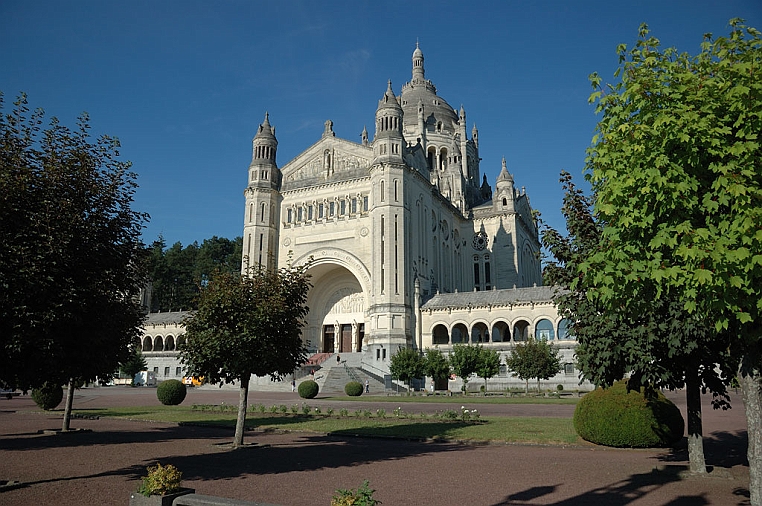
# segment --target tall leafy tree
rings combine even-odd
[[[762,154],[759,136],[762,131],[762,38],[759,31],[734,18],[729,35],[715,39],[708,33],[695,57],[671,48],[663,49],[644,24],[634,47],[629,52],[624,44],[618,47],[620,66],[616,74],[621,80],[606,90],[596,89],[591,98],[601,116],[587,159],[587,171],[595,196],[595,211],[605,225],[602,248],[582,268],[592,288],[587,295],[607,308],[626,308],[632,315],[643,301],[668,296],[680,302],[688,313],[710,319],[740,357],[738,373],[744,399],[748,426],[751,505],[762,505],[762,242]],[[602,79],[593,73],[592,84],[599,88]]]
[[[537,389],[539,394],[540,388],[540,380],[546,380],[555,375],[562,370],[561,365],[559,351],[551,344],[544,339],[540,340],[530,337],[526,343],[519,343],[512,349],[510,354],[506,359],[506,364],[513,374],[526,382],[526,391],[528,394],[528,383],[530,379],[537,379]]]
[[[467,386],[470,376],[478,371],[480,360],[480,354],[481,346],[477,345],[476,346],[461,344],[454,345],[451,353],[449,359],[451,369],[456,375],[461,377],[463,382],[463,392],[467,393]]]
[[[477,376],[484,379],[484,393],[487,394],[487,380],[495,376],[499,373],[501,362],[500,354],[495,350],[481,347],[479,351],[479,360],[476,372]]]
[[[450,365],[446,357],[439,348],[427,348],[424,355],[425,365],[425,374],[432,377],[435,382],[443,380],[449,377],[450,373]]]
[[[579,344],[576,353],[582,376],[598,386],[608,387],[627,373],[631,374],[630,387],[664,388],[673,389],[686,387],[690,464],[693,472],[705,472],[701,418],[701,389],[708,389],[715,395],[715,407],[728,407],[727,376],[722,372],[729,367],[730,355],[723,335],[716,333],[706,320],[685,311],[681,302],[673,296],[654,297],[641,301],[636,312],[631,313],[621,307],[606,307],[587,296],[589,279],[581,266],[602,247],[603,225],[593,217],[590,200],[576,187],[568,173],[562,171],[561,182],[565,191],[562,212],[566,219],[569,236],[565,237],[543,224],[542,240],[554,258],[546,266],[544,276],[548,283],[565,288],[554,296],[560,312],[570,323],[569,331],[574,334]],[[644,287],[649,280],[642,280]]]
[[[424,376],[426,368],[426,363],[424,357],[417,350],[410,348],[402,348],[391,357],[389,369],[392,377],[405,382],[409,387],[412,380]]]
[[[46,381],[69,385],[62,429],[68,430],[75,383],[109,378],[129,356],[129,346],[138,337],[144,317],[138,295],[146,280],[144,269],[144,249],[139,236],[147,215],[133,210],[131,206],[137,183],[129,162],[119,160],[119,140],[106,136],[92,140],[87,114],[80,116],[74,131],[62,125],[54,117],[43,130],[43,110],[29,114],[26,96],[21,95],[10,113],[0,113],[0,237],[0,377],[0,381],[23,388],[40,386]]]
[[[180,352],[182,362],[193,375],[204,376],[209,383],[214,384],[238,382],[240,387],[238,415],[233,443],[236,447],[242,445],[247,403],[249,383],[252,374],[279,379],[290,373],[306,359],[306,351],[301,338],[301,332],[308,310],[306,302],[309,285],[306,266],[289,266],[276,271],[256,269],[245,275],[218,271],[212,275],[207,285],[202,287],[198,309],[186,323],[186,342]]]

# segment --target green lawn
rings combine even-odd
[[[432,439],[480,442],[530,443],[545,444],[573,444],[581,441],[576,434],[570,418],[523,417],[484,417],[477,420],[465,421],[461,419],[459,407],[453,409],[451,415],[456,419],[445,419],[431,414],[425,415],[400,412],[399,418],[393,411],[386,413],[382,410],[333,410],[332,415],[327,414],[328,409],[323,407],[319,415],[310,410],[309,414],[289,412],[285,414],[271,413],[269,406],[264,414],[256,408],[247,414],[247,426],[261,430],[282,430],[315,432],[339,435],[356,435],[372,437],[389,437],[419,439]],[[227,426],[231,428],[231,438],[236,416],[235,406],[206,406],[204,410],[190,406],[143,406],[73,411],[76,415],[110,417],[137,420]],[[455,401],[459,405],[464,399],[460,398]],[[473,399],[469,398],[469,404],[474,404]],[[394,398],[398,404],[402,398]]]
[[[415,395],[397,395],[383,396],[365,395],[358,397],[339,396],[333,397],[320,397],[321,400],[334,400],[338,402],[353,401],[367,401],[389,403],[442,403],[462,405],[466,403],[471,404],[558,404],[575,405],[581,399],[575,396],[551,397],[519,396],[492,395],[486,396],[475,394],[465,396],[457,394],[452,396],[442,395],[429,395],[425,396]]]

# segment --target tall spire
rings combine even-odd
[[[412,69],[412,83],[421,83],[425,82],[424,57],[419,45],[416,41],[416,48],[413,54],[412,59],[413,68]]]

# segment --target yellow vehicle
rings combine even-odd
[[[186,376],[188,377],[183,377],[182,381],[185,385],[192,386],[200,386],[204,384],[205,380],[203,376],[199,377],[200,376]]]

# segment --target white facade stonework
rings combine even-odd
[[[376,107],[373,139],[363,130],[360,143],[336,137],[329,119],[318,141],[280,168],[276,161],[278,142],[268,114],[254,136],[245,197],[242,271],[256,264],[272,268],[314,260],[309,272],[313,286],[308,297],[309,314],[302,338],[312,353],[360,353],[363,369],[380,376],[388,371],[390,357],[400,348],[424,349],[435,345],[448,352],[454,343],[479,342],[507,353],[515,342],[534,334],[558,341],[560,320],[549,289],[541,286],[540,246],[537,227],[527,193],[517,188],[504,160],[494,190],[481,173],[477,127],[468,130],[464,107],[456,112],[425,77],[423,52],[416,46],[412,59],[412,77],[396,96],[390,81]],[[572,364],[574,341],[561,340],[565,361]],[[566,385],[576,386],[577,377],[560,374]],[[552,336],[543,328],[551,325]]]

